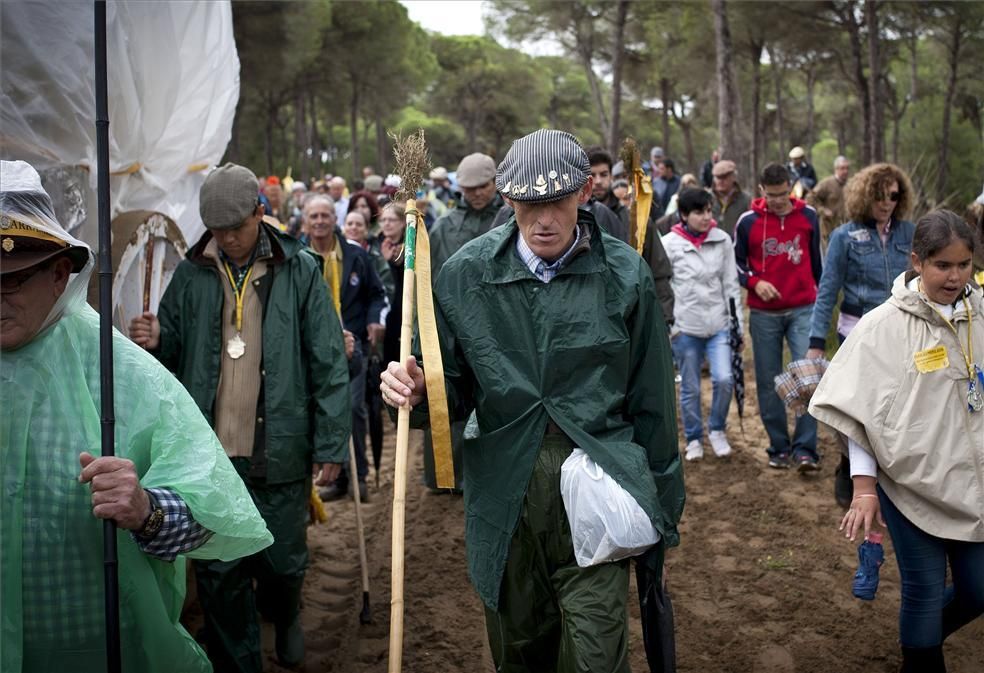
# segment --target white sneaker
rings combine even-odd
[[[685,461],[692,462],[702,459],[703,455],[703,448],[701,440],[697,439],[689,442],[685,448]]]
[[[709,440],[714,452],[717,457],[724,457],[728,456],[732,453],[732,449],[728,441],[724,431],[711,431],[709,434]]]

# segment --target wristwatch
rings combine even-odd
[[[149,540],[155,537],[164,523],[164,512],[157,501],[155,497],[151,492],[147,491],[151,507],[151,512],[145,520],[142,526],[134,535],[143,540]]]

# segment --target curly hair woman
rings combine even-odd
[[[845,208],[850,220],[839,226],[831,235],[819,288],[811,319],[810,342],[807,358],[824,357],[827,336],[838,294],[844,292],[837,324],[837,337],[842,344],[862,316],[883,303],[891,294],[893,280],[908,268],[914,225],[905,219],[910,214],[914,201],[914,192],[908,176],[897,166],[885,162],[866,167],[851,178],[845,188]],[[839,437],[842,457],[835,474],[835,499],[846,508],[852,496],[849,459],[843,437]]]

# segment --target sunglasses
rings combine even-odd
[[[8,273],[0,275],[0,294],[12,294],[17,292],[37,274],[51,266],[47,259],[41,263],[18,272]]]
[[[885,195],[883,195],[880,200],[889,200],[896,203],[900,201],[901,197],[901,193],[898,191],[893,191]]]

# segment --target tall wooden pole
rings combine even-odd
[[[96,0],[94,8],[96,120],[97,168],[99,313],[101,428],[101,456],[114,456],[115,426],[113,384],[112,305],[112,270],[109,165],[109,139],[106,5],[105,0]],[[120,673],[122,669],[121,658],[117,539],[115,521],[106,518],[103,526],[104,585],[107,667],[108,673]]]

